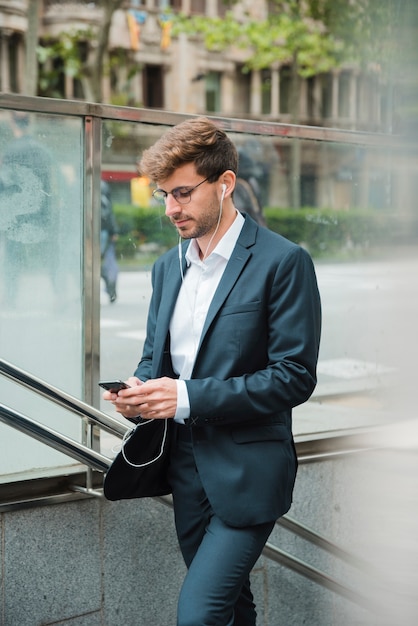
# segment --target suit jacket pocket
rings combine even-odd
[[[220,316],[232,315],[237,314],[243,313],[247,313],[260,310],[261,303],[258,299],[258,301],[248,302],[230,305],[226,305],[221,309]]]
[[[257,426],[235,428],[231,430],[233,440],[239,444],[264,441],[277,441],[290,439],[290,433],[287,427],[283,424],[272,424],[255,427]]]

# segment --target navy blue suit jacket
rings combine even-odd
[[[237,526],[244,526],[272,521],[285,513],[290,508],[297,464],[291,429],[291,410],[311,396],[315,386],[321,319],[320,300],[312,260],[305,250],[277,234],[259,226],[247,215],[245,223],[210,306],[203,330],[191,379],[187,381],[191,415],[188,421],[191,429],[196,465],[208,498],[215,513],[226,523]],[[144,351],[135,375],[144,380],[172,374],[169,350],[169,324],[181,282],[178,253],[174,248],[166,253],[155,263],[152,275],[153,293],[150,305]]]

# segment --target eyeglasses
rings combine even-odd
[[[191,195],[194,190],[198,187],[209,180],[206,178],[199,183],[193,187],[182,186],[174,188],[172,191],[168,192],[162,189],[158,188],[154,190],[152,194],[155,200],[156,200],[161,204],[165,204],[167,200],[168,195],[171,194],[178,204],[188,204],[191,200]]]

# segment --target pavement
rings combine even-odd
[[[318,385],[311,399],[303,405],[294,409],[294,435],[299,436],[388,424],[394,420],[407,422],[416,417],[413,382],[410,375],[413,362],[411,346],[417,345],[418,293],[417,286],[418,260],[415,256],[378,261],[346,263],[318,263],[316,268],[323,309],[323,331],[318,369]],[[112,305],[103,290],[101,296],[101,378],[127,378],[135,368],[140,356],[145,335],[146,316],[151,290],[150,271],[120,272],[118,282],[118,300]],[[104,403],[101,409],[109,413],[109,407]]]

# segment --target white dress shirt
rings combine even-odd
[[[182,424],[190,415],[190,405],[185,380],[190,378],[193,368],[202,331],[209,307],[240,233],[244,222],[243,216],[238,212],[233,223],[212,252],[205,260],[200,261],[198,244],[195,239],[191,240],[186,253],[187,269],[182,282],[170,324],[170,341],[172,365],[175,373],[179,375],[177,382],[177,409],[174,419]]]

